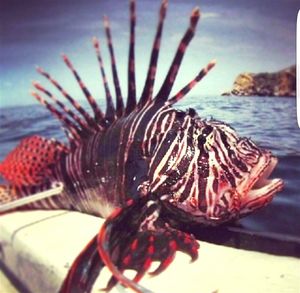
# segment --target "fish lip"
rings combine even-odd
[[[245,205],[252,200],[264,197],[265,199],[269,198],[269,202],[275,195],[275,194],[283,189],[284,184],[283,180],[279,178],[269,179],[269,177],[275,168],[278,162],[278,159],[270,153],[265,153],[258,164],[259,170],[255,170],[250,173],[250,177],[251,179],[248,183],[248,187],[246,190],[244,200],[242,200],[242,207],[243,205],[243,201]]]

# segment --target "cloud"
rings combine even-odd
[[[201,18],[204,19],[219,18],[220,16],[220,14],[215,12],[201,12]]]

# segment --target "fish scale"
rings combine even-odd
[[[37,67],[37,71],[55,87],[74,109],[70,109],[41,84],[33,81],[34,90],[31,94],[61,122],[68,139],[68,145],[37,136],[26,138],[10,153],[0,165],[0,172],[9,185],[0,185],[0,202],[5,203],[39,192],[47,190],[56,182],[63,184],[63,190],[59,195],[33,202],[17,209],[63,209],[74,210],[107,218],[99,232],[87,245],[74,261],[59,292],[90,292],[97,276],[105,265],[113,274],[107,285],[108,291],[118,282],[136,292],[150,292],[137,283],[151,267],[152,261],[160,261],[159,266],[154,275],[161,273],[170,265],[178,250],[190,256],[193,261],[197,259],[199,246],[194,236],[188,232],[189,226],[214,226],[239,219],[268,204],[278,191],[284,187],[281,179],[267,179],[278,161],[270,152],[255,145],[249,138],[240,138],[232,127],[220,121],[202,119],[193,108],[182,112],[172,106],[186,96],[190,91],[214,66],[216,62],[212,60],[185,86],[174,95],[170,96],[185,52],[194,35],[200,15],[198,7],[192,10],[188,27],[180,42],[168,72],[157,94],[153,92],[164,21],[166,16],[168,1],[162,0],[157,29],[154,40],[144,87],[140,99],[136,99],[135,66],[135,40],[136,8],[135,0],[130,0],[130,28],[128,74],[128,99],[125,107],[120,86],[109,20],[104,16],[104,26],[110,57],[116,102],[114,106],[107,80],[98,39],[92,38],[105,91],[107,107],[105,113],[93,97],[68,56],[63,54],[62,58],[76,80],[93,111],[93,117],[44,69]],[[131,280],[122,274],[127,269],[134,269],[137,273]]]

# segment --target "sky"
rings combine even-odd
[[[108,77],[111,83],[111,72],[102,21],[103,14],[109,16],[111,22],[112,34],[118,69],[123,95],[127,94],[127,75],[129,14],[128,0],[0,0],[0,107],[29,104],[36,103],[30,92],[32,80],[39,81],[53,91],[51,85],[34,70],[36,65],[41,66],[53,75],[77,100],[84,99],[72,75],[62,61],[60,54],[65,52],[77,68],[82,78],[96,98],[101,99],[105,97],[98,65],[91,41],[93,36],[100,38],[102,53]],[[242,72],[270,72],[282,69],[296,63],[296,18],[300,5],[298,0],[255,0],[251,1],[235,0],[169,0],[168,10],[162,39],[155,90],[158,90],[166,74],[177,48],[178,44],[188,25],[190,12],[196,6],[200,7],[201,16],[196,35],[188,48],[173,89],[174,94],[187,83],[212,59],[217,59],[217,65],[189,95],[194,96],[205,96],[218,95],[230,89],[236,76]],[[136,68],[137,92],[142,93],[158,17],[159,0],[137,0],[136,55]],[[58,95],[54,89],[53,94]]]

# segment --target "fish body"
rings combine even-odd
[[[105,90],[107,107],[105,114],[90,93],[68,57],[63,54],[63,59],[77,81],[93,111],[93,117],[81,107],[49,73],[38,67],[38,71],[60,91],[74,109],[69,108],[38,82],[34,82],[33,96],[62,123],[69,141],[68,145],[38,136],[26,138],[0,165],[0,172],[9,183],[6,189],[5,202],[9,193],[13,199],[47,189],[58,181],[65,187],[60,195],[32,203],[25,208],[62,209],[74,210],[107,218],[104,225],[74,262],[60,292],[88,292],[102,268],[107,265],[113,275],[108,284],[108,290],[119,282],[137,292],[143,291],[138,282],[148,270],[152,261],[160,261],[160,265],[153,273],[158,274],[168,267],[178,250],[188,253],[193,260],[197,258],[198,244],[192,235],[182,230],[182,226],[201,225],[216,225],[238,219],[266,205],[283,186],[281,179],[268,179],[278,160],[268,151],[258,147],[252,140],[238,136],[233,128],[221,121],[203,119],[192,108],[182,112],[172,106],[184,97],[215,65],[215,61],[211,61],[183,88],[176,95],[169,97],[186,49],[194,34],[200,15],[199,9],[193,9],[188,28],[179,45],[167,75],[158,93],[154,96],[153,89],[163,25],[167,8],[167,1],[162,1],[158,23],[145,84],[140,99],[136,100],[135,77],[134,40],[136,16],[135,1],[130,0],[130,34],[128,80],[128,97],[126,106],[120,89],[108,17],[103,18],[110,53],[116,100],[115,107],[107,82],[98,39],[93,40]],[[134,269],[138,273],[131,281],[121,274],[127,269]]]

